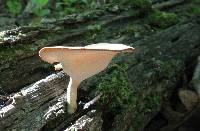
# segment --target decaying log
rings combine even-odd
[[[187,23],[182,25],[178,25],[170,28],[155,35],[132,44],[133,47],[136,47],[136,51],[134,55],[130,56],[126,56],[125,62],[126,61],[131,65],[132,65],[128,71],[129,77],[132,82],[132,86],[133,90],[137,92],[135,95],[139,102],[135,103],[125,110],[121,116],[121,117],[115,119],[115,125],[114,129],[116,129],[120,131],[129,129],[142,130],[148,122],[156,113],[160,108],[164,99],[166,99],[170,97],[180,81],[184,73],[186,67],[185,63],[191,58],[195,59],[199,55],[200,49],[200,38],[198,34],[200,33],[200,27],[198,23],[194,22],[195,23]],[[153,101],[150,105],[148,104],[152,98]],[[161,99],[157,99],[156,96],[160,96]],[[136,127],[139,123],[140,127]]]
[[[78,119],[75,123],[76,124],[74,124],[65,130],[65,131],[76,130],[80,130],[91,131],[93,130],[98,131],[102,131],[102,124],[103,122],[101,118],[101,114],[99,112],[98,114],[94,111],[96,110],[93,110],[89,112],[85,115]]]
[[[56,116],[56,111],[57,110],[59,110],[62,106],[62,98],[58,99],[65,91],[66,89],[67,79],[66,75],[65,75],[61,73],[57,73],[59,74],[55,74],[48,76],[48,77],[22,89],[21,91],[17,93],[12,96],[13,102],[9,105],[5,107],[0,110],[0,129],[3,130],[12,130],[16,129],[27,130],[37,130],[41,128],[46,122],[49,116],[49,112],[54,111]],[[62,113],[61,111],[57,113]]]
[[[121,131],[129,129],[135,129],[142,130],[152,117],[157,113],[161,106],[163,99],[171,95],[172,91],[176,88],[177,84],[184,72],[185,63],[186,59],[199,55],[200,49],[200,39],[198,34],[200,34],[200,25],[196,21],[178,25],[177,25],[168,29],[132,44],[133,47],[136,47],[136,52],[130,55],[122,56],[122,61],[128,64],[129,68],[127,71],[131,85],[132,90],[134,90],[137,103],[133,103],[114,119],[113,130],[119,130]],[[57,129],[57,130],[70,129],[76,127],[77,123],[81,123],[82,119],[85,119],[89,130],[90,125],[95,124],[91,121],[90,123],[91,113],[88,113],[95,108],[86,110],[79,108],[77,112],[72,115],[66,115],[64,108],[64,101],[66,94],[67,76],[61,72],[60,73],[51,75],[44,79],[24,88],[19,92],[13,95],[13,103],[5,107],[0,110],[0,126],[1,130],[11,130],[15,129],[26,130],[34,130]],[[93,118],[99,123],[98,127],[102,127],[101,126],[101,114],[97,113]],[[140,123],[140,127],[136,127],[138,122]],[[147,105],[150,101],[152,105]],[[76,123],[75,125],[71,125],[71,123]],[[157,100],[157,95],[160,98]]]
[[[61,29],[49,28],[46,29],[37,27],[20,27],[12,30],[6,31],[1,32],[3,39],[0,39],[0,48],[4,49],[0,55],[0,69],[1,73],[0,78],[1,79],[0,84],[0,94],[9,94],[17,91],[25,85],[30,84],[34,82],[43,78],[48,75],[51,67],[40,60],[38,54],[38,50],[44,46],[62,45],[66,45],[70,46],[73,43],[73,46],[83,46],[84,37],[82,38],[78,38],[90,31],[86,26],[94,24],[98,21],[100,26],[107,26],[112,24],[112,23],[133,17],[134,15],[124,12],[123,14],[106,16],[99,17],[96,21],[91,22],[82,24],[82,27],[78,28],[78,30],[76,26],[69,30],[65,31],[65,29]],[[63,24],[69,19],[66,18],[59,22]],[[79,39],[75,44],[73,40],[77,38]],[[72,20],[80,19],[76,17]],[[27,78],[31,78],[25,81],[23,81]],[[66,27],[68,23],[67,22]]]
[[[39,130],[45,128],[57,128],[57,130],[63,129],[72,122],[82,116],[77,122],[77,126],[82,124],[82,128],[86,129],[90,129],[92,127],[88,125],[90,123],[92,123],[94,129],[97,128],[101,128],[100,124],[101,126],[100,112],[96,114],[94,109],[91,113],[85,114],[86,111],[100,98],[98,97],[90,102],[85,104],[84,108],[80,112],[76,112],[76,114],[72,115],[67,115],[66,111],[66,88],[68,80],[67,75],[62,72],[59,73],[50,75],[50,76],[22,89],[21,91],[17,93],[12,96],[13,102],[9,105],[5,107],[0,110],[0,130],[12,130],[16,129],[25,130]],[[60,119],[51,126],[51,121],[58,118]],[[87,126],[82,123],[84,119],[88,119]],[[61,125],[56,127],[55,125]],[[49,125],[47,124],[49,121]],[[84,116],[81,115],[84,114]]]
[[[38,57],[38,51],[41,47],[45,46],[62,45],[64,44],[70,46],[73,42],[73,46],[81,46],[86,43],[82,43],[84,38],[79,38],[83,35],[90,31],[87,27],[90,25],[95,25],[97,22],[100,27],[105,26],[112,26],[113,23],[123,21],[132,18],[136,18],[141,15],[135,9],[132,14],[122,10],[122,12],[116,13],[109,12],[105,10],[96,10],[82,14],[71,15],[64,17],[66,18],[50,21],[43,21],[43,27],[31,27],[27,26],[23,27],[19,27],[15,29],[0,32],[0,48],[4,49],[0,52],[0,73],[1,71],[0,80],[0,95],[5,94],[4,95],[19,91],[23,86],[28,85],[34,82],[43,78],[48,75],[51,67],[41,61]],[[169,5],[175,5],[178,3],[174,2]],[[80,39],[75,42],[72,41],[77,38]],[[164,2],[162,7],[166,8]],[[155,8],[160,8],[160,6],[156,7],[152,6]],[[23,80],[26,79],[26,81]]]

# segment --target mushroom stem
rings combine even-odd
[[[80,83],[81,82],[73,80],[70,76],[70,80],[67,88],[67,97],[68,109],[68,113],[71,114],[75,112],[77,108],[77,101],[76,103],[77,97],[77,89]]]

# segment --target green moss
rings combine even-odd
[[[198,7],[193,6],[195,5],[191,5],[187,10],[187,12],[191,15],[199,15],[200,13],[200,8]]]
[[[172,13],[162,12],[158,10],[154,10],[149,16],[148,19],[149,17],[149,21],[151,25],[155,27],[166,28],[175,24],[179,21],[179,20],[176,14],[174,13]]]
[[[102,28],[100,24],[96,24],[94,25],[90,25],[87,27],[89,31],[96,32],[100,31]]]
[[[6,45],[1,48],[0,49],[0,56],[1,62],[15,60],[13,59],[18,59],[23,57],[24,56],[28,56],[35,53],[39,48],[45,45],[48,41],[45,39],[39,39],[38,41],[33,43],[29,43],[24,41],[22,45],[20,42],[20,41],[12,45]],[[19,37],[20,32],[18,35],[19,36],[3,36],[2,42],[3,40],[4,42],[6,38],[7,39],[11,37],[16,37],[12,39],[14,40],[17,39],[21,40],[20,35]],[[20,38],[17,38],[18,37]]]
[[[133,34],[137,31],[136,27],[132,26],[133,25],[129,25],[124,28],[120,30],[120,34]]]
[[[149,9],[151,6],[151,4],[149,0],[126,0],[126,2],[124,3],[126,3],[132,7],[132,8],[139,9]]]
[[[84,43],[97,43],[101,40],[98,39],[102,39],[100,37],[104,36],[104,35],[105,31],[105,28],[103,28],[102,24],[93,24],[95,25],[91,25],[87,26],[87,30],[88,30],[84,35],[84,39],[86,42]],[[104,37],[103,41],[105,38],[106,37]]]
[[[150,116],[150,114],[153,114],[160,109],[161,104],[162,100],[162,98],[159,94],[159,93],[154,92],[150,92],[147,96],[147,94],[148,91],[146,89],[144,93],[143,91],[145,90],[140,89],[140,91],[134,92],[132,97],[134,98],[134,101],[129,104],[127,108],[126,106],[126,110],[124,110],[115,117],[116,124],[117,123],[122,124],[124,125],[118,125],[119,127],[122,126],[122,128],[125,124],[126,126],[126,122],[122,122],[122,121],[126,121],[128,120],[133,123],[130,124],[129,130],[139,131],[139,130],[143,129],[143,127],[147,124],[143,121],[150,118],[146,118]],[[153,88],[152,86],[151,88]]]
[[[110,70],[109,74],[104,75],[106,76],[101,77],[101,81],[98,87],[99,92],[100,92],[103,94],[101,98],[101,103],[104,105],[108,105],[108,110],[112,112],[116,112],[116,109],[123,108],[124,108],[128,105],[133,101],[132,92],[132,90],[131,90],[127,75],[126,76],[125,70],[127,69],[127,65],[125,63],[124,65],[113,67],[115,69]]]
[[[114,34],[118,37],[123,36],[121,35],[128,36],[133,37],[133,35],[135,39],[136,38],[140,37],[140,35],[143,30],[142,26],[137,24],[131,23],[129,24],[123,28],[119,28],[121,29]]]
[[[138,16],[141,17],[142,17],[149,13],[151,10],[151,2],[148,0],[125,0],[127,1],[123,2],[125,6],[126,9],[127,7],[127,6],[132,9],[133,9],[133,13],[136,13],[138,18]]]
[[[92,32],[94,31],[90,32],[86,32],[84,35],[84,39],[85,43],[89,44],[90,43],[96,43],[96,40],[98,36],[98,32]]]
[[[31,45],[14,45],[16,46],[11,46],[5,47],[1,49],[0,50],[0,57],[1,61],[8,60],[12,60],[12,59],[21,57],[25,54],[27,55],[29,53],[33,52],[37,50],[37,46]]]
[[[196,4],[200,4],[200,0],[191,0],[192,3]]]
[[[147,113],[152,112],[153,108],[155,110],[160,104],[161,100],[161,96],[156,94],[157,93],[150,95],[145,98],[144,100],[145,104],[144,102],[145,106],[143,107],[145,107],[143,111],[145,112],[143,113]]]

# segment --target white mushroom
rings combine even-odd
[[[77,100],[77,89],[80,83],[84,80],[100,72],[105,69],[108,65],[112,58],[112,57],[121,52],[131,52],[135,49],[134,48],[121,44],[115,44],[102,43],[98,44],[94,44],[83,47],[67,47],[63,46],[47,47],[42,48],[39,52],[39,56],[45,61],[49,63],[60,62],[60,64],[55,65],[55,69],[57,70],[58,69],[63,68],[64,72],[68,74],[70,76],[70,80],[67,89],[67,102],[69,106],[68,107],[68,113],[74,113],[77,107],[76,98]]]

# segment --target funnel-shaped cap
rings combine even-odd
[[[115,44],[99,43],[101,44],[96,44],[90,45],[83,47],[66,47],[62,46],[50,47],[45,47],[40,50],[39,54],[42,59],[50,63],[59,62],[61,63],[64,71],[73,79],[79,80],[81,81],[87,78],[96,74],[105,69],[111,60],[113,56],[120,52],[124,51],[125,52],[129,52],[133,51],[134,48],[121,44]]]

